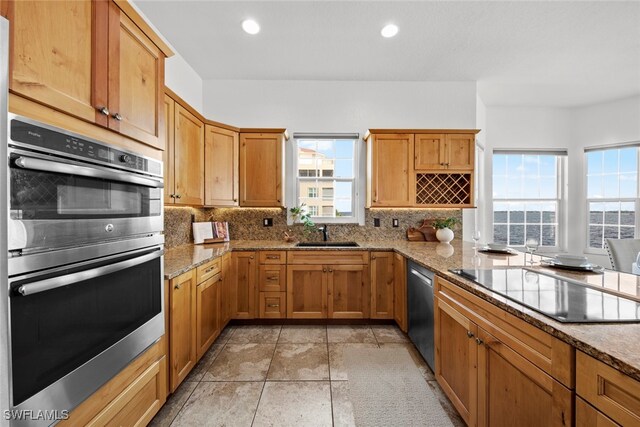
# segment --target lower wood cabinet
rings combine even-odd
[[[406,272],[406,259],[401,255],[397,253],[394,253],[394,319],[401,330],[406,333],[408,332],[407,305]]]
[[[362,319],[369,318],[370,294],[369,267],[366,265],[328,265],[323,267],[324,274],[326,275],[328,293],[327,297],[328,303],[327,317],[334,319]]]
[[[474,305],[474,296],[438,277],[436,286],[435,317],[436,379],[468,425],[473,426],[573,426],[573,392],[553,376],[571,381],[572,364],[572,350],[570,346],[535,328],[518,319],[511,319],[507,313],[492,305]],[[545,370],[532,361],[537,352],[548,352],[547,360],[558,360],[554,369]],[[510,325],[532,336],[521,335],[516,337],[507,333]]]
[[[371,266],[371,306],[370,317],[377,319],[394,319],[394,292],[395,282],[394,253],[390,251],[387,252],[372,252],[370,264]]]
[[[623,426],[640,425],[640,382],[628,376],[608,365],[578,350],[576,354],[576,393],[587,402],[595,407],[600,414],[595,417],[601,425],[606,425],[606,417]]]
[[[256,252],[248,252],[240,251],[231,253],[232,296],[233,306],[233,313],[232,317],[236,319],[252,319],[256,317],[256,302],[257,298],[256,289]]]
[[[223,255],[221,262],[221,274],[222,282],[220,292],[220,312],[221,322],[220,329],[222,330],[230,320],[232,318],[233,310],[232,298],[233,294],[232,290],[233,282],[233,277],[231,273],[231,253],[227,253]]]
[[[274,318],[278,319],[286,317],[286,292],[260,292],[259,297],[259,318]]]
[[[310,318],[326,318],[328,310],[327,305],[327,300],[328,278],[326,274],[326,267],[322,265],[287,265],[287,318],[295,318],[299,319]]]
[[[575,413],[576,427],[616,427],[621,426],[596,409],[580,397],[576,397],[575,402]]]
[[[220,301],[220,295],[222,284],[222,275],[219,273],[196,286],[196,311],[197,315],[196,324],[196,335],[197,359],[199,360],[203,356],[213,343],[220,333],[221,322]]]
[[[170,384],[171,392],[175,391],[178,386],[186,377],[197,362],[197,345],[196,340],[197,332],[195,327],[197,315],[196,276],[194,269],[175,278],[170,281],[170,364]]]

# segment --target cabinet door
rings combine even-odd
[[[371,318],[382,319],[394,319],[394,252],[371,252]]]
[[[174,146],[175,190],[176,204],[195,205],[203,205],[204,197],[204,145],[203,141],[204,135],[204,124],[194,115],[176,102],[175,107],[175,139]]]
[[[248,207],[282,207],[282,174],[283,138],[282,134],[256,133],[246,133],[240,135],[240,205]]]
[[[473,170],[475,161],[475,134],[447,134],[445,142],[446,148],[445,150],[446,154],[446,162],[447,169],[456,170]]]
[[[220,291],[222,279],[221,274],[217,274],[209,279],[197,285],[197,314],[196,325],[197,359],[199,360],[206,352],[216,339],[220,332]]]
[[[415,134],[415,170],[439,170],[446,169],[445,140],[445,134]]]
[[[254,319],[256,314],[255,307],[257,297],[256,292],[256,273],[255,252],[233,252],[231,257],[233,273],[232,299],[234,304],[233,315],[234,319]]]
[[[402,331],[406,333],[408,332],[407,323],[407,305],[406,282],[406,259],[401,255],[394,252],[394,319]]]
[[[413,134],[381,134],[373,136],[371,151],[372,149],[371,195],[371,206],[378,207],[389,207],[412,206],[415,201],[415,189],[412,184],[414,180],[413,176],[414,138]]]
[[[159,138],[164,119],[162,111],[164,84],[164,55],[160,50],[114,3],[110,3],[109,22],[109,40],[108,71],[109,91],[108,91],[110,115],[109,120],[109,128],[152,146],[162,149],[164,144]]]
[[[238,206],[239,176],[239,150],[238,133],[233,131],[213,126],[205,125],[205,206]]]
[[[528,360],[482,329],[478,328],[478,394],[478,415],[477,422],[479,427],[500,426],[572,426],[572,392]],[[447,357],[447,353],[443,353],[443,358]]]
[[[82,119],[92,122],[96,121],[96,115],[101,116],[105,126],[108,117],[97,112],[97,108],[107,107],[106,97],[103,104],[94,104],[93,94],[98,85],[106,92],[107,80],[107,40],[106,36],[108,17],[107,3],[88,0],[69,0],[67,1],[15,1],[7,2],[7,16],[10,20],[11,56],[11,68],[9,80],[10,89],[21,95]],[[100,63],[96,62],[99,58],[103,59]]]
[[[170,339],[170,348],[171,364],[170,375],[171,391],[173,392],[189,373],[194,366],[197,360],[196,337],[196,295],[195,270],[190,271],[171,280],[171,291]]]
[[[328,318],[369,318],[370,293],[369,269],[368,265],[333,265],[327,266],[328,280]]]
[[[222,284],[220,300],[221,320],[220,330],[223,329],[232,317],[232,289],[233,283],[231,271],[231,253],[226,253],[222,258],[222,268],[221,272],[222,276]]]
[[[175,116],[175,100],[164,94],[165,133],[165,148],[163,152],[164,182],[164,204],[172,204],[176,201],[174,200],[175,186],[174,168],[175,162],[174,140]]]
[[[477,333],[477,326],[467,318],[449,305],[438,298],[435,298],[435,362],[436,366],[435,375],[438,382],[468,426],[475,426],[477,418],[477,359],[478,345],[475,340]]]
[[[602,413],[590,405],[580,397],[576,396],[575,403],[576,408],[575,412],[576,422],[576,427],[617,427],[620,426]]]
[[[287,318],[327,318],[327,268],[321,265],[287,265]]]

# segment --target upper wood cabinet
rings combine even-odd
[[[381,135],[372,135],[371,145],[368,154],[370,158],[368,179],[370,180],[367,205],[373,207],[391,207],[410,206],[414,204],[415,189],[413,184],[414,134],[383,134]]]
[[[239,136],[238,132],[211,125],[205,125],[205,179],[205,206],[238,206],[239,196]]]
[[[394,252],[371,252],[371,308],[370,317],[378,319],[394,319]]]
[[[367,180],[367,207],[452,207],[456,208],[473,207],[475,202],[473,193],[474,188],[475,135],[479,130],[371,129],[365,138],[368,142],[367,161],[368,173]]]
[[[165,147],[163,153],[164,181],[164,204],[171,204],[175,202],[175,137],[175,101],[167,95],[164,95],[165,133]]]
[[[240,133],[240,206],[247,207],[283,207],[283,184],[284,180],[283,163],[283,148],[285,137],[284,130],[272,133],[262,132]]]
[[[173,200],[175,204],[194,205],[203,205],[204,199],[204,123],[197,117],[179,103],[175,103],[174,124],[174,178],[175,188]]]
[[[9,86],[12,92],[86,121],[100,125],[157,148],[162,148],[161,135],[163,131],[162,96],[164,85],[164,58],[173,54],[165,43],[157,36],[128,3],[92,0],[32,1],[3,1],[3,10],[10,21],[11,53]]]

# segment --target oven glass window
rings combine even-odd
[[[162,190],[139,185],[73,175],[29,170],[11,166],[10,197],[12,218],[37,220],[58,219],[123,218],[157,216],[161,215],[162,199]]]
[[[136,266],[66,286],[26,296],[19,295],[16,290],[21,285],[51,277],[43,276],[31,280],[12,283],[10,300],[11,316],[11,342],[13,385],[13,404],[17,405],[47,387],[122,339],[161,312],[161,294],[162,290],[161,269],[162,258],[158,257]],[[71,269],[56,275],[63,275],[78,271]]]

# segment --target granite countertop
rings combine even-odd
[[[229,251],[254,250],[392,250],[433,271],[440,276],[577,348],[640,381],[640,324],[583,324],[561,323],[492,292],[485,288],[450,272],[449,269],[468,268],[486,269],[490,268],[521,267],[525,265],[524,253],[509,256],[477,253],[471,242],[454,241],[450,246],[434,242],[382,241],[358,242],[361,247],[351,248],[296,248],[295,244],[281,241],[244,240],[212,245],[185,245],[167,250],[165,254],[165,279],[173,278]],[[616,293],[640,300],[640,276],[610,271],[600,274],[585,274],[562,271],[538,266],[533,269],[575,280]]]

